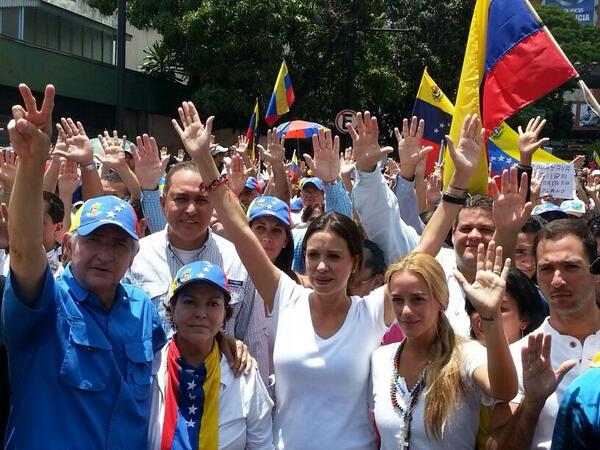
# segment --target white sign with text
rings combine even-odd
[[[541,190],[539,195],[550,194],[555,198],[568,199],[572,199],[573,197],[575,170],[572,164],[566,163],[533,163],[532,166],[534,170],[539,170],[544,174],[544,178]]]

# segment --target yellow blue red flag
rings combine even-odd
[[[258,145],[259,135],[259,108],[258,99],[256,99],[255,107],[246,133],[246,137],[248,141],[248,147],[250,150],[250,156],[253,161],[255,158],[255,154],[256,145]]]
[[[295,99],[294,91],[291,82],[286,63],[283,61],[278,75],[270,101],[266,112],[265,121],[270,128],[282,115],[288,112]]]
[[[440,147],[445,135],[449,133],[451,123],[454,112],[454,106],[430,76],[425,67],[413,109],[413,115],[425,120],[425,126],[422,145],[433,147],[433,150],[428,153],[425,172],[427,174],[433,172],[435,165],[438,161],[439,157]]]
[[[427,146],[432,146],[433,150],[429,152],[426,164],[426,173],[432,173],[439,156],[440,143],[449,131],[451,121],[455,110],[454,106],[431,77],[425,68],[413,110],[413,115],[425,120],[425,126],[422,145]],[[508,169],[513,165],[518,163],[519,157],[518,143],[519,139],[519,134],[505,123],[501,123],[489,136],[488,143],[488,149],[490,172],[493,175],[501,174],[504,169]],[[540,148],[533,155],[532,162],[541,163],[564,163],[565,161]]]
[[[463,63],[450,135],[457,145],[464,117],[469,114],[477,114],[481,117],[488,136],[507,118],[519,110],[577,75],[575,70],[556,45],[527,0],[476,0]],[[480,159],[477,169],[469,181],[469,192],[474,193],[487,193],[488,162],[486,145],[486,156]],[[454,166],[451,158],[445,158],[444,185],[446,187],[454,171]]]

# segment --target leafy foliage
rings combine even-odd
[[[255,97],[259,97],[263,117],[282,58],[286,59],[297,99],[286,119],[300,118],[317,121],[331,126],[336,113],[342,108],[369,109],[379,115],[385,135],[411,111],[423,68],[428,65],[429,72],[450,98],[455,98],[474,0],[370,0],[127,0],[127,19],[138,28],[153,27],[161,33],[163,41],[153,49],[145,67],[148,72],[171,79],[179,79],[183,74],[194,91],[194,98],[202,111],[217,115],[218,127],[245,128],[254,105]],[[572,16],[555,7],[538,6],[538,11],[566,53],[582,73],[586,73],[600,57],[600,28],[580,26]],[[572,119],[569,105],[563,103],[562,94],[571,85],[555,92],[526,108],[510,120],[511,124],[524,123],[538,109],[543,108],[550,123],[548,131],[556,138],[570,132]],[[88,0],[89,4],[111,14],[116,7],[116,0]],[[382,29],[407,31],[376,31]]]

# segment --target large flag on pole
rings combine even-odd
[[[295,96],[288,71],[285,61],[283,61],[278,75],[270,101],[266,112],[265,121],[271,127],[281,116],[289,111],[289,109],[295,100]]]
[[[425,126],[422,145],[433,147],[433,150],[429,152],[427,156],[425,173],[428,174],[434,171],[435,165],[439,161],[440,147],[445,135],[449,133],[450,125],[454,111],[454,106],[430,76],[425,67],[413,109],[412,115],[425,120]]]
[[[432,172],[439,157],[440,142],[448,132],[450,123],[455,110],[454,106],[431,77],[425,68],[413,110],[413,115],[425,120],[425,126],[422,145],[427,146],[432,146],[433,150],[429,152],[426,164],[426,174]],[[519,153],[518,146],[519,134],[504,122],[491,133],[487,142],[490,168],[490,174],[495,175],[500,174],[505,168],[509,168],[519,160]],[[565,163],[565,161],[540,148],[533,154],[533,162],[540,163]]]
[[[255,152],[259,137],[259,110],[258,99],[257,97],[253,113],[250,120],[246,134],[246,137],[248,141],[248,146],[250,150],[250,156],[253,161],[255,158],[256,152]]]
[[[525,106],[546,94],[578,74],[558,47],[526,0],[477,0],[475,6],[466,48],[450,134],[457,145],[464,118],[467,114],[479,114],[487,131],[486,137],[507,118]],[[488,159],[486,144],[485,157],[481,158],[478,166],[469,183],[469,190],[473,193],[487,193]],[[454,165],[450,158],[445,158],[444,185],[446,187],[454,171]]]

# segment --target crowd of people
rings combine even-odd
[[[270,130],[255,160],[244,136],[231,148],[214,143],[212,115],[202,120],[193,102],[183,102],[172,124],[184,148],[174,158],[147,133],[130,143],[116,132],[97,136],[103,151],[96,153],[82,123],[53,116],[55,88],[48,84],[40,107],[27,85],[18,86],[24,104],[14,106],[8,129],[11,147],[1,152],[0,261],[2,295],[2,424],[6,449],[376,449],[600,449],[600,311],[596,293],[600,271],[600,171],[588,169],[582,156],[572,161],[577,173],[572,199],[554,198],[542,188],[543,176],[531,169],[532,154],[547,140],[541,136],[546,121],[535,117],[519,133],[520,163],[489,181],[489,195],[469,195],[468,183],[479,163],[486,134],[477,115],[466,117],[457,143],[446,135],[448,153],[456,169],[442,189],[442,166],[425,175],[425,162],[430,148],[421,145],[425,122],[415,117],[405,120],[396,131],[397,149],[381,146],[377,119],[367,111],[358,114],[356,126],[346,125],[353,146],[340,153],[340,138],[323,129],[312,137],[313,151],[299,167],[285,158],[285,138]]]

